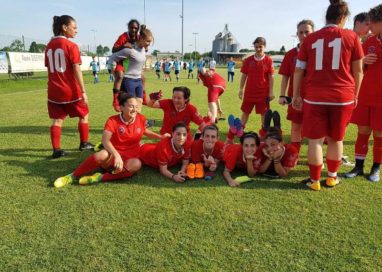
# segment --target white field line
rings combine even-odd
[[[26,91],[20,92],[10,93],[4,94],[0,94],[0,96],[10,96],[15,95],[28,93],[35,92],[44,91],[44,90],[46,91],[47,89],[39,89],[37,90]]]

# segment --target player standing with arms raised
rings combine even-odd
[[[326,135],[328,143],[326,160],[328,169],[328,176],[326,180],[326,186],[333,187],[338,184],[337,172],[341,163],[345,130],[357,101],[358,93],[362,77],[362,65],[363,51],[358,37],[353,31],[343,29],[350,12],[346,2],[339,0],[331,0],[326,13],[326,21],[327,25],[320,30],[306,37],[299,51],[294,77],[293,92],[293,105],[297,110],[302,108],[302,100],[300,90],[301,83],[305,73],[306,84],[305,89],[303,125],[303,135],[309,139],[308,152],[308,160],[311,177],[306,180],[306,185],[313,190],[320,190],[321,171],[323,162],[322,146]]]
[[[88,118],[89,109],[87,97],[80,66],[81,62],[79,47],[68,39],[73,38],[77,35],[77,24],[73,17],[67,15],[53,16],[53,30],[54,36],[48,44],[45,51],[45,65],[48,69],[48,113],[53,122],[50,128],[50,134],[53,150],[52,158],[56,159],[65,155],[60,145],[61,129],[63,122],[67,115],[71,117],[79,117],[78,129],[80,136],[80,150],[89,150],[95,147],[88,142],[89,129]]]

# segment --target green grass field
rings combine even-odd
[[[60,189],[53,188],[52,183],[58,177],[69,173],[91,153],[77,151],[79,143],[76,118],[65,120],[61,141],[63,148],[69,152],[68,156],[57,160],[50,160],[51,150],[49,131],[50,121],[47,114],[46,99],[46,76],[43,72],[28,80],[10,81],[4,77],[0,78],[0,248],[0,271],[380,271],[382,266],[382,183],[373,184],[362,178],[344,181],[334,189],[323,189],[319,192],[307,191],[300,181],[308,176],[306,161],[306,144],[302,148],[300,161],[287,180],[259,178],[238,188],[228,188],[221,175],[209,182],[198,180],[177,184],[160,176],[158,172],[145,167],[134,177],[123,181],[84,187],[73,185]],[[90,107],[91,142],[100,142],[104,121],[114,113],[111,104],[112,84],[106,82],[106,75],[101,75],[101,83],[93,86],[91,75],[85,74]],[[166,97],[170,97],[172,88],[177,85],[187,85],[192,91],[191,101],[204,115],[207,110],[206,89],[182,73],[180,82],[165,83],[156,79],[153,72],[147,72],[147,91],[163,89]],[[230,83],[222,98],[224,113],[240,115],[240,102],[237,95],[240,74],[237,70],[234,84]],[[356,129],[350,125],[345,140],[345,153],[353,160]],[[161,120],[163,111],[144,108],[144,113],[147,117]],[[248,128],[258,131],[260,117],[252,114]],[[272,108],[279,110],[284,118],[287,110],[273,101]],[[284,121],[285,140],[289,142],[289,122]],[[219,123],[223,139],[227,129],[227,123]],[[275,95],[279,95],[280,78],[276,76]],[[367,159],[366,172],[371,168],[371,157]],[[340,172],[349,171],[349,167],[341,167]],[[159,132],[159,126],[152,129]],[[242,174],[235,171],[234,176]]]

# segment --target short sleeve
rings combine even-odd
[[[241,73],[246,74],[248,74],[248,64],[250,56],[249,58],[245,59],[243,63],[243,66],[241,68]]]

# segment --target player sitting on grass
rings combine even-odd
[[[218,113],[221,117],[222,113],[221,106],[219,97],[224,93],[226,86],[226,82],[224,78],[219,75],[219,74],[212,70],[208,71],[203,67],[201,71],[198,75],[202,81],[204,86],[208,87],[208,101],[209,115],[212,123],[216,123]]]
[[[104,149],[88,157],[73,173],[59,178],[54,182],[54,186],[59,188],[71,183],[75,180],[79,179],[79,185],[85,185],[102,181],[104,182],[114,180],[126,178],[131,176],[141,168],[141,161],[139,160],[140,142],[143,135],[152,138],[158,138],[162,139],[167,137],[167,135],[159,135],[145,128],[146,118],[141,114],[137,112],[138,103],[136,98],[126,93],[122,93],[118,96],[121,114],[111,116],[106,122],[102,137],[102,142]],[[92,172],[100,167],[108,171],[104,174],[96,173],[91,176],[83,176],[86,174]]]
[[[240,185],[239,180],[232,178],[231,173],[234,169],[246,170],[249,177],[250,178],[254,177],[258,170],[260,166],[260,161],[261,155],[258,150],[260,142],[258,135],[254,132],[248,132],[243,134],[240,138],[240,144],[230,144],[226,146],[224,153],[225,168],[223,174],[224,178],[230,187],[236,187]]]
[[[275,127],[269,127],[267,131],[265,138],[265,143],[259,146],[261,157],[261,162],[258,173],[262,173],[266,176],[275,177],[286,177],[291,169],[295,167],[298,159],[298,152],[295,146],[288,144],[284,144],[282,138],[282,134],[280,129]]]
[[[213,125],[207,125],[202,132],[200,139],[196,140],[192,143],[191,150],[191,161],[187,168],[187,175],[189,179],[199,178],[212,179],[220,161],[223,159],[223,155],[224,143],[219,140],[219,131],[217,126],[212,124]],[[209,170],[205,174],[204,167],[205,167]]]
[[[140,158],[144,164],[154,168],[159,168],[161,174],[166,177],[171,179],[176,182],[181,183],[185,181],[186,175],[186,169],[189,161],[190,155],[190,148],[185,148],[185,144],[187,140],[187,126],[183,123],[178,123],[173,126],[172,137],[163,139],[158,143],[146,143],[141,146],[140,154]],[[172,173],[168,168],[176,165],[182,160],[182,165],[181,170],[176,173]]]

